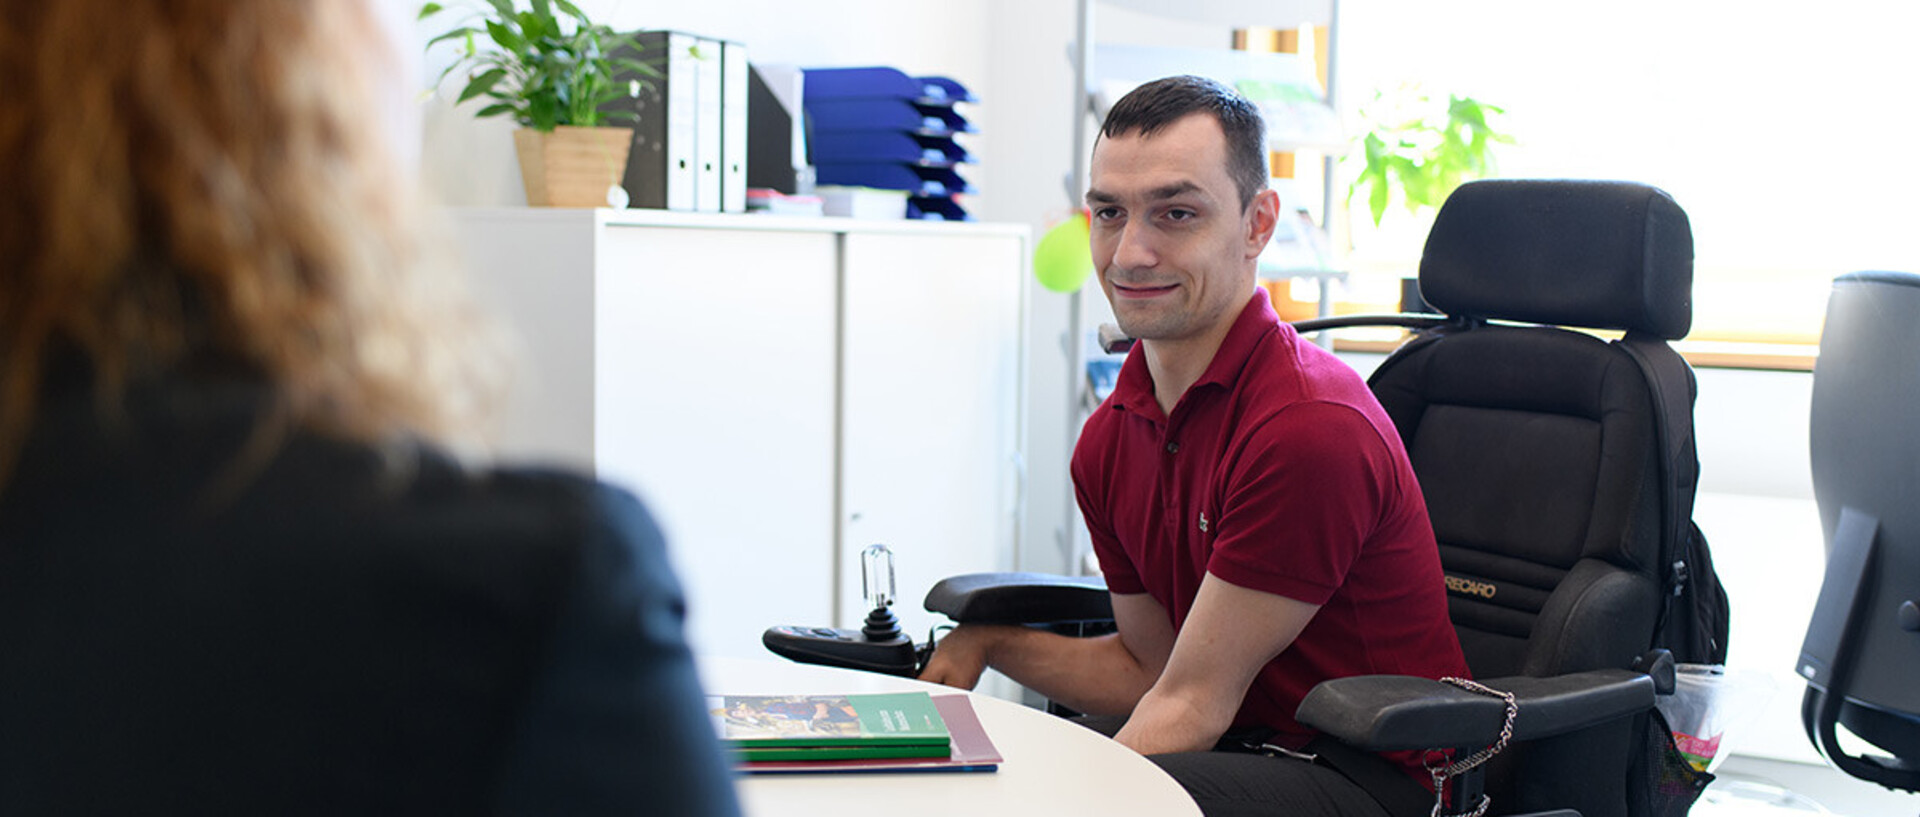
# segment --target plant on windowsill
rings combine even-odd
[[[1448,95],[1444,105],[1415,86],[1405,86],[1393,93],[1376,92],[1373,101],[1359,110],[1368,128],[1360,140],[1362,150],[1355,154],[1365,162],[1349,189],[1349,202],[1364,189],[1373,222],[1378,227],[1391,203],[1397,199],[1410,213],[1437,209],[1460,183],[1490,176],[1494,171],[1494,145],[1515,143],[1513,138],[1494,129],[1490,117],[1504,113],[1503,109],[1466,96]]]
[[[1356,197],[1363,197],[1373,224],[1370,232],[1356,228],[1351,238],[1356,257],[1368,256],[1373,264],[1395,269],[1409,269],[1416,263],[1434,214],[1454,189],[1466,182],[1495,174],[1494,147],[1516,142],[1494,126],[1503,109],[1467,96],[1448,94],[1442,99],[1428,94],[1416,85],[1404,85],[1390,92],[1378,92],[1359,112],[1365,127],[1356,150],[1349,153],[1343,161],[1364,163],[1350,185],[1347,198],[1350,213]],[[1420,301],[1406,297],[1413,291],[1407,280],[1402,282],[1402,308],[1422,308]],[[1388,212],[1397,202],[1408,217],[1388,219]]]
[[[518,9],[515,0],[468,1],[470,16],[456,27],[430,39],[426,49],[451,41],[461,47],[455,61],[442,73],[436,87],[457,71],[467,78],[455,104],[482,97],[492,101],[476,113],[477,117],[509,116],[522,126],[513,135],[529,205],[571,207],[626,206],[628,194],[620,187],[632,141],[632,129],[605,125],[609,120],[632,119],[632,115],[602,110],[604,104],[623,95],[637,95],[642,78],[658,75],[650,66],[620,54],[637,53],[639,46],[632,37],[595,23],[570,0],[530,0],[529,8]],[[418,17],[423,20],[447,10],[440,2],[424,3]]]

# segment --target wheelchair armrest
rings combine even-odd
[[[1474,748],[1494,743],[1505,720],[1505,701],[1430,679],[1405,676],[1356,676],[1325,681],[1312,688],[1296,712],[1296,720],[1354,747],[1371,751]],[[1512,739],[1529,740],[1555,736],[1645,711],[1655,704],[1655,678],[1628,669],[1608,669],[1541,678],[1523,676],[1482,680],[1487,687],[1515,694],[1518,707]]]
[[[1111,601],[1103,580],[1096,577],[1072,577],[1034,573],[979,573],[950,577],[936,584],[926,596],[924,608],[961,623],[1029,624],[1108,620],[1112,618]]]

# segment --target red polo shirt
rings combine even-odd
[[[1313,734],[1292,717],[1302,697],[1320,680],[1353,675],[1468,676],[1466,663],[1448,618],[1438,553],[1417,480],[1391,421],[1354,370],[1280,322],[1262,290],[1240,314],[1202,377],[1184,394],[1169,417],[1159,409],[1142,350],[1137,345],[1123,365],[1115,390],[1085,425],[1071,464],[1077,495],[1110,590],[1120,594],[1147,592],[1169,612],[1176,631],[1182,626],[1206,572],[1233,584],[1321,606],[1294,643],[1258,673],[1239,710],[1234,726],[1267,725],[1303,743]],[[1415,759],[1403,758],[1416,777],[1425,778]]]

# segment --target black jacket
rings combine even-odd
[[[466,471],[427,448],[397,470],[368,447],[301,433],[269,441],[257,468],[242,456],[267,401],[259,387],[231,382],[137,388],[119,414],[99,412],[84,388],[66,389],[47,403],[0,500],[0,814],[736,814],[736,803],[683,636],[684,599],[668,568],[659,530],[633,496],[580,477],[543,471]]]

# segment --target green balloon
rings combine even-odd
[[[1077,212],[1073,216],[1050,229],[1036,245],[1033,264],[1034,273],[1041,284],[1050,290],[1062,293],[1071,293],[1078,290],[1094,270],[1089,244],[1090,236],[1088,219],[1084,212]]]

